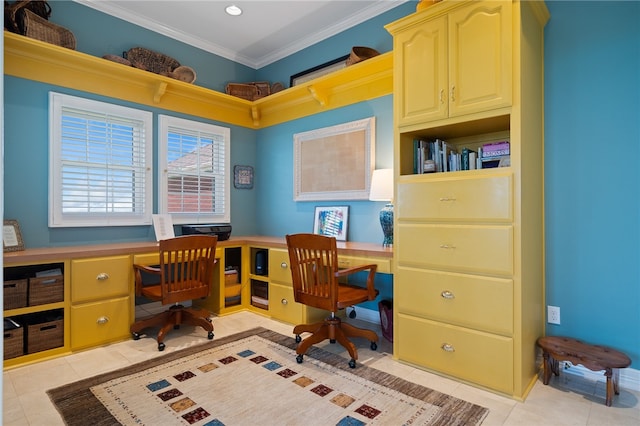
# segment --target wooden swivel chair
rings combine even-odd
[[[140,338],[140,332],[146,328],[160,326],[161,328],[157,335],[158,350],[163,351],[165,347],[164,340],[166,333],[172,328],[178,329],[181,324],[189,324],[201,327],[208,331],[208,339],[214,339],[213,327],[208,310],[182,306],[182,302],[209,296],[213,278],[217,240],[217,236],[193,235],[187,235],[159,241],[160,267],[134,264],[135,280],[135,292],[137,296],[142,296],[153,301],[161,301],[163,305],[173,304],[168,310],[149,318],[142,319],[131,325],[130,330],[135,341]],[[151,274],[159,278],[159,283],[143,285],[143,277]]]
[[[355,346],[348,337],[363,337],[370,341],[372,351],[377,349],[378,334],[374,331],[358,328],[343,322],[336,315],[336,311],[362,302],[374,300],[379,292],[373,287],[377,264],[365,265],[339,270],[336,238],[313,234],[286,235],[293,284],[294,300],[305,305],[328,311],[332,314],[321,323],[295,325],[293,332],[296,336],[297,348],[297,362],[302,364],[303,358],[309,347],[326,339],[333,343],[337,341],[348,350],[351,357],[349,367],[355,368],[358,356]],[[338,283],[340,278],[365,270],[369,270],[365,287]],[[300,334],[306,332],[313,333],[302,341]]]

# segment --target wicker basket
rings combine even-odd
[[[226,87],[226,92],[227,94],[251,101],[262,98],[271,94],[271,87],[269,82],[250,82],[246,83],[228,83]]]
[[[28,37],[40,40],[49,43],[75,50],[76,48],[76,39],[72,32],[65,28],[50,22],[27,9],[24,9],[24,35]]]
[[[358,46],[354,46],[351,51],[349,57],[346,61],[347,66],[355,64],[362,61],[379,55],[380,53],[374,49],[368,47]]]
[[[27,307],[27,299],[28,279],[21,279],[19,280],[12,280],[4,281],[3,286],[3,298],[4,302],[3,305],[5,310]]]
[[[60,302],[64,300],[64,275],[55,275],[51,276],[29,278],[29,306],[40,305],[50,303]]]
[[[53,320],[27,325],[27,354],[38,352],[59,347],[64,346],[64,332],[63,319],[57,319]]]
[[[8,359],[13,358],[24,355],[24,327],[22,327],[4,331],[4,337],[3,341],[4,349],[4,360]]]
[[[165,73],[170,73],[180,66],[180,63],[176,60],[164,54],[140,47],[135,47],[128,50],[126,54],[126,58],[134,67],[158,74]]]

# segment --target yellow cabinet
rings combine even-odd
[[[511,102],[512,37],[511,32],[512,16],[511,3],[507,1],[483,2],[444,2],[386,26],[394,36],[394,73],[395,113],[398,125],[407,125],[436,120],[509,106]]]
[[[131,275],[131,257],[126,255],[95,258],[77,259],[71,260],[71,346],[73,350],[94,346],[129,337],[129,327],[132,318],[130,289]]]
[[[289,266],[289,256],[287,250],[275,249],[270,249],[268,253],[268,258],[269,288],[268,292],[269,298],[269,314],[274,318],[292,324],[310,323],[321,321],[324,317],[328,316],[328,312],[303,305],[299,303],[295,302],[292,285],[291,270]]]
[[[394,140],[395,201],[396,206],[394,252],[394,358],[523,400],[537,379],[536,340],[544,331],[542,303],[544,284],[543,239],[543,75],[544,27],[550,16],[543,1],[443,1],[386,26],[394,38],[394,113],[396,129]],[[487,143],[510,141],[510,162],[506,167],[419,174],[420,142],[439,139],[460,153],[465,148],[476,152]],[[442,158],[438,148],[434,159]]]

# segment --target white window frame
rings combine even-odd
[[[159,144],[158,155],[159,159],[158,168],[158,208],[160,214],[170,214],[174,224],[196,224],[219,223],[230,223],[231,214],[230,207],[230,129],[226,127],[164,115],[158,115],[158,138]],[[197,134],[210,135],[223,139],[222,156],[216,165],[215,181],[222,181],[224,199],[221,204],[222,211],[214,212],[169,212],[169,197],[168,188],[169,184],[168,165],[169,130],[176,132],[184,131],[185,134]]]
[[[153,114],[150,112],[122,106],[54,92],[49,92],[49,226],[54,227],[126,226],[147,225],[152,224],[153,200],[153,169],[152,165],[153,153]],[[108,121],[129,123],[136,128],[138,137],[134,139],[135,149],[139,154],[139,163],[127,165],[108,163],[103,167],[88,160],[71,163],[62,157],[62,127],[64,110],[70,115],[75,115],[85,118],[96,116],[113,117]],[[99,170],[124,170],[135,174],[135,180],[143,179],[139,186],[132,190],[130,198],[137,200],[132,203],[132,212],[114,211],[114,206],[106,206],[105,211],[85,212],[63,212],[63,166],[71,164],[90,167]],[[112,194],[119,191],[112,184],[106,191],[102,188],[97,191]],[[135,189],[144,191],[141,197],[135,197]],[[118,204],[111,201],[103,201],[104,204]],[[91,193],[91,188],[87,188],[87,193]]]

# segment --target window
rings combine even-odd
[[[161,115],[159,121],[159,214],[171,214],[174,224],[223,223],[230,222],[230,194],[229,163],[230,129],[210,124]]]
[[[49,176],[49,227],[109,226],[140,225],[151,224],[152,202],[152,113],[92,100],[51,92],[49,98],[50,159]]]

